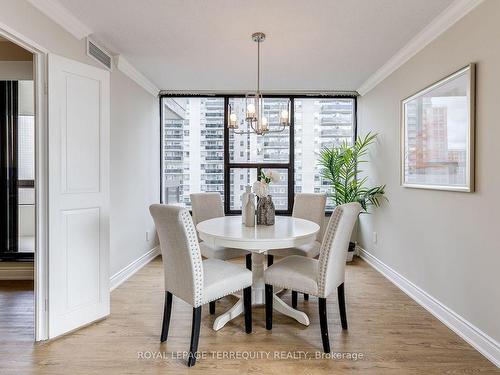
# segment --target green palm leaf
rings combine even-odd
[[[362,137],[358,137],[351,147],[345,140],[340,146],[329,148],[323,148],[320,153],[318,163],[321,168],[321,177],[325,180],[329,181],[331,185],[331,198],[336,205],[339,205],[351,202],[359,202],[366,213],[369,206],[379,207],[382,201],[387,199],[385,196],[385,185],[377,186],[368,188],[364,186],[367,184],[368,177],[358,178],[359,173],[363,171],[359,167],[359,165],[367,162],[366,157],[370,145],[376,141],[377,134],[373,133],[369,133]]]

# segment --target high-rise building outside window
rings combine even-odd
[[[254,133],[237,134],[225,128],[225,115],[231,111],[240,119],[238,131],[248,131],[245,119],[245,98],[232,96],[191,97],[165,96],[161,98],[162,118],[162,202],[190,207],[189,193],[202,192],[219,192],[225,201],[226,213],[237,213],[241,208],[240,198],[247,185],[252,185],[262,170],[271,169],[279,173],[281,179],[269,187],[277,211],[290,213],[293,205],[293,194],[301,192],[329,192],[328,181],[323,181],[317,161],[322,148],[336,146],[344,142],[353,143],[355,131],[355,97],[264,97],[263,110],[272,131],[280,128],[279,119],[280,109],[285,102],[292,100],[293,110],[291,127],[282,132],[271,132],[261,136]],[[327,210],[333,209],[332,203],[327,201]]]
[[[355,119],[355,103],[353,98],[301,98],[294,101],[295,156],[295,166],[294,170],[295,182],[295,193],[311,193],[330,192],[329,182],[322,179],[321,170],[317,163],[321,149],[334,147],[346,142],[351,145],[354,141]],[[327,203],[327,210],[333,210],[333,204],[328,198]]]
[[[224,182],[223,178],[224,162],[224,98],[187,97],[185,98],[162,98],[163,149],[162,156],[162,199],[163,203],[180,204],[190,208],[191,204],[189,197],[190,193],[207,192],[219,192],[223,197],[224,191]]]

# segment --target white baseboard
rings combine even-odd
[[[143,267],[158,256],[160,253],[160,248],[161,247],[157,246],[152,249],[131,263],[115,274],[110,278],[110,291],[112,291],[128,279]]]
[[[33,262],[2,262],[0,265],[0,280],[34,280],[34,271]]]
[[[423,290],[378,259],[362,248],[358,246],[358,252],[362,259],[363,259],[411,298],[428,311],[454,332],[467,342],[498,367],[500,367],[500,343],[493,339],[459,315],[447,307]]]

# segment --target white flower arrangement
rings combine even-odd
[[[259,181],[255,181],[253,185],[253,190],[257,197],[258,196],[259,198],[263,198],[267,196],[268,194],[268,184],[261,180],[257,180]]]
[[[266,184],[270,184],[272,182],[274,182],[275,183],[279,181],[280,177],[279,173],[275,171],[269,170],[267,172],[263,171],[261,171],[261,175],[260,176],[262,182],[263,180]]]
[[[266,172],[264,171],[261,172],[260,179],[253,184],[253,190],[256,195],[260,198],[266,197],[268,194],[269,183],[273,182],[278,182],[280,178],[279,172],[274,171],[270,170]]]

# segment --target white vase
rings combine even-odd
[[[251,186],[247,185],[246,188],[246,192],[241,195],[241,200],[242,216],[241,214],[242,220],[242,224],[246,224],[246,212],[247,204],[249,197],[249,196],[251,193]]]
[[[253,193],[249,193],[245,207],[245,216],[244,220],[245,226],[250,227],[254,227],[255,225],[255,197]]]

